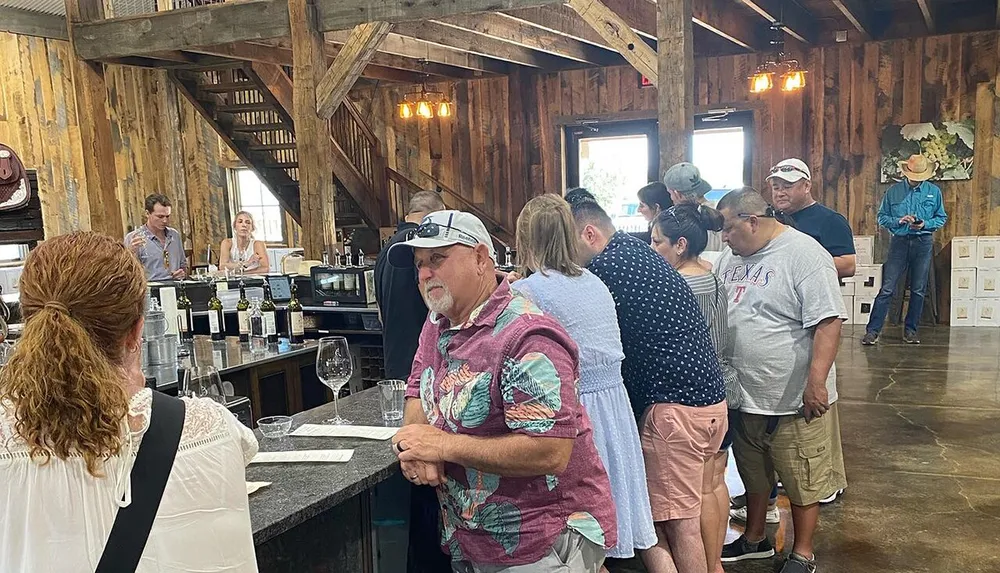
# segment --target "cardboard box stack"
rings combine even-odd
[[[987,237],[955,237],[952,241],[951,308],[950,326],[1000,327],[1000,237]]]
[[[848,297],[851,297],[851,304],[848,308],[848,313],[853,315],[852,320],[848,323],[866,325],[875,299],[881,287],[882,279],[882,264],[874,264],[874,236],[854,236],[856,255],[856,272],[853,280],[845,278],[842,282],[842,293],[845,297],[845,305],[848,301]]]

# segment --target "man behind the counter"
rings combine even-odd
[[[148,281],[180,280],[187,275],[188,263],[179,231],[168,226],[171,210],[171,204],[168,198],[161,194],[150,194],[145,199],[146,223],[125,236],[124,243],[137,257],[144,268]]]

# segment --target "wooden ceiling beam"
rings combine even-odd
[[[350,29],[355,25],[368,21],[404,22],[429,20],[464,14],[477,13],[553,4],[561,4],[564,0],[317,0],[320,30],[329,31]]]
[[[385,22],[373,22],[355,26],[348,41],[340,51],[316,87],[317,115],[324,119],[329,119],[340,105],[374,55],[376,50],[393,25]]]
[[[399,34],[441,46],[506,62],[539,69],[557,69],[565,67],[565,61],[557,56],[537,51],[515,44],[490,38],[467,30],[451,27],[432,21],[399,23],[393,31]]]
[[[917,3],[929,33],[935,33],[936,29],[936,11],[931,0],[916,0]],[[1000,6],[1000,2],[998,2],[998,6]]]
[[[693,23],[745,49],[752,51],[763,51],[769,48],[768,40],[762,26],[755,22],[752,18],[748,18],[738,12],[730,0],[692,0]]]
[[[575,40],[611,50],[613,49],[590,25],[585,22],[572,10],[565,6],[545,6],[543,7],[527,8],[499,13],[500,16],[531,25],[566,37]]]
[[[420,81],[426,74],[452,79],[472,79],[478,77],[483,77],[483,73],[463,68],[418,60],[385,53],[376,53],[363,73],[363,77],[382,80],[415,83]],[[209,46],[197,48],[191,51],[199,53],[232,58],[238,60],[257,62],[287,66],[292,66],[292,55],[287,38],[272,43],[262,44],[247,42],[217,46]],[[328,62],[332,62],[342,48],[337,44],[327,42],[324,47]]]
[[[609,44],[617,49],[628,62],[654,85],[657,85],[657,53],[643,41],[620,16],[616,14],[598,0],[568,0],[568,5],[575,11],[605,39]]]
[[[865,40],[875,39],[876,35],[874,27],[874,18],[867,0],[832,0],[833,3],[857,30]],[[921,2],[925,2],[928,0],[917,0]]]
[[[380,52],[379,57],[383,53],[414,59],[420,62],[436,63],[468,70],[478,73],[486,73],[498,75],[504,75],[509,72],[509,64],[479,55],[402,35],[395,32],[390,32],[379,47]],[[346,42],[350,33],[340,32],[327,32],[325,36],[327,41],[342,45]]]
[[[767,50],[769,46],[763,27],[751,18],[746,18],[733,10],[732,2],[725,0],[692,0],[693,23],[745,49],[753,51]],[[611,47],[591,27],[580,20],[573,11],[563,7],[538,7],[505,12],[503,16],[520,19],[570,37],[604,47]],[[604,0],[604,4],[641,36],[656,41],[656,3],[651,0]]]
[[[440,24],[475,33],[491,39],[512,43],[524,48],[536,50],[590,65],[601,66],[620,64],[620,59],[614,51],[576,40],[524,21],[498,13],[458,16],[436,21]]]
[[[67,24],[65,17],[47,14],[4,6],[0,6],[0,32],[7,32],[15,34],[37,37],[64,40],[69,40]]]
[[[288,5],[285,0],[253,0],[244,2],[227,2],[129,17],[73,23],[77,54],[82,58],[92,60],[144,55],[151,52],[159,52],[248,41],[256,41],[290,36]],[[440,18],[464,14],[558,4],[559,0],[316,0],[319,31],[348,30],[359,24],[375,21],[383,21],[392,23]]]
[[[818,36],[818,25],[815,18],[796,3],[780,0],[739,0],[745,5],[753,10],[772,23],[780,22],[784,31],[798,40],[807,44],[815,44]]]

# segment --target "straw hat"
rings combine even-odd
[[[907,161],[898,162],[899,168],[905,177],[911,181],[916,182],[920,182],[928,180],[935,176],[936,165],[928,160],[925,156],[918,154],[911,155]]]

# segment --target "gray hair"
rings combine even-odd
[[[427,213],[445,210],[446,207],[439,193],[434,191],[423,190],[413,194],[409,201],[407,215],[411,215],[417,213]]]

